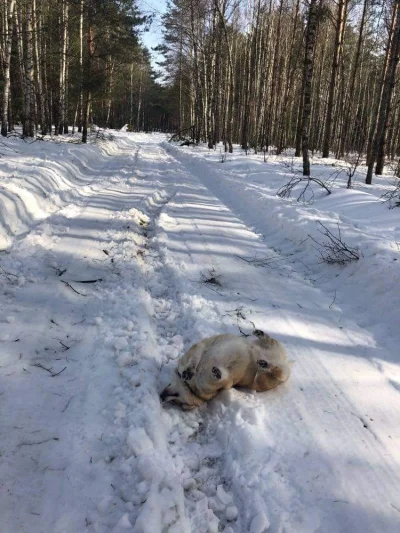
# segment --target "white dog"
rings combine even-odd
[[[172,383],[165,388],[160,397],[163,402],[169,402],[179,405],[185,410],[190,410],[215,397],[220,390],[237,386],[244,387],[261,392],[271,389],[288,379],[290,372],[290,366],[285,349],[281,343],[259,330],[255,330],[252,336],[247,337],[230,334],[224,334],[207,338],[192,346],[180,359]]]

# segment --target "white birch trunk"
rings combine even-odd
[[[10,67],[12,43],[12,37],[14,13],[16,3],[15,0],[11,0],[10,2],[5,3],[4,29],[5,37],[4,63],[3,76],[3,96],[1,135],[6,137],[8,130],[8,113],[10,89]]]

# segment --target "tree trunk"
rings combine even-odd
[[[69,5],[66,1],[65,5],[64,28],[64,40],[65,38],[64,47],[64,109],[63,114],[64,118],[63,123],[63,133],[68,135],[69,125],[69,103],[68,99],[69,93],[68,89],[69,83],[69,23]]]
[[[82,132],[83,116],[83,34],[84,12],[84,0],[80,0],[80,20],[79,25],[80,49],[79,60],[80,76],[79,99],[78,124],[78,132],[80,133]]]
[[[137,110],[136,125],[136,131],[140,131],[141,126],[140,125],[141,120],[142,100],[142,80],[143,76],[142,65],[140,65],[139,83],[138,100]]]
[[[83,77],[84,81],[84,100],[83,113],[82,136],[82,142],[87,144],[88,132],[88,124],[90,115],[91,99],[91,90],[92,82],[91,78],[92,74],[92,65],[94,53],[94,41],[93,18],[93,0],[88,0],[87,7],[88,35],[87,33],[87,47],[86,66]]]
[[[310,176],[309,145],[309,124],[311,112],[311,98],[313,75],[313,68],[315,48],[317,27],[318,25],[318,9],[317,0],[310,0],[307,25],[306,39],[305,46],[303,96],[302,131],[302,143],[303,165],[303,175]]]
[[[66,0],[62,0],[61,27],[60,59],[59,84],[59,110],[60,118],[58,126],[58,133],[62,134],[65,126],[66,94],[66,87],[67,43],[68,8]]]
[[[331,135],[333,111],[335,103],[335,91],[339,65],[339,59],[341,54],[341,50],[343,46],[343,41],[347,4],[347,0],[339,0],[337,16],[336,20],[334,52],[332,66],[327,111],[322,157],[325,158],[329,157],[329,152],[331,139]]]
[[[381,163],[383,167],[383,157],[386,139],[387,130],[391,109],[391,103],[396,77],[396,73],[399,60],[400,46],[400,0],[396,0],[394,6],[395,26],[392,39],[388,46],[389,50],[389,60],[388,67],[386,71],[379,109],[378,119],[372,149],[367,163],[368,169],[367,168],[366,184],[372,184],[373,167],[381,149]]]
[[[1,135],[7,137],[8,127],[9,98],[10,92],[10,65],[11,61],[12,39],[13,30],[14,12],[16,3],[15,0],[11,0],[10,2],[5,3],[5,11],[4,20],[5,28],[4,26],[5,40],[4,60],[3,69],[3,95],[1,123]]]
[[[38,107],[38,118],[41,128],[42,135],[47,135],[47,123],[45,113],[45,100],[42,80],[41,63],[41,51],[39,51],[39,36],[42,30],[40,23],[40,17],[37,10],[37,0],[33,0],[33,6],[34,48],[35,61],[36,85],[36,91]]]
[[[342,131],[338,153],[338,157],[343,157],[345,150],[347,150],[347,141],[349,137],[351,129],[350,124],[350,120],[351,106],[353,102],[357,72],[358,72],[360,62],[361,48],[363,41],[364,31],[368,6],[370,0],[364,0],[363,10],[360,25],[354,62],[352,70],[349,93],[345,103],[345,110],[343,116],[343,120]]]
[[[32,14],[32,6],[31,1],[28,1],[26,9],[26,32],[27,36],[26,41],[25,80],[26,92],[24,96],[26,100],[26,124],[27,126],[26,135],[30,137],[34,137],[35,119],[35,106],[34,77],[33,54],[33,37]]]

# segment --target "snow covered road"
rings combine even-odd
[[[393,532],[400,531],[400,362],[396,349],[400,337],[394,323],[382,346],[377,329],[358,325],[349,301],[341,309],[323,285],[311,282],[290,258],[281,232],[255,231],[260,204],[258,197],[251,212],[248,193],[237,196],[210,165],[167,145],[159,135],[117,133],[112,153],[92,163],[90,174],[97,184],[80,195],[78,189],[0,257],[1,272],[0,359],[0,512],[2,533],[159,532],[292,533]],[[260,394],[234,390],[226,391],[202,409],[188,413],[162,408],[158,396],[184,349],[202,337],[221,332],[251,331],[255,325],[284,342],[294,363],[291,380],[275,390]],[[270,213],[275,207],[264,197],[263,209]],[[280,217],[279,223],[290,233],[290,221]]]

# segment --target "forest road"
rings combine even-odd
[[[0,511],[3,533],[36,533],[119,532],[152,533],[164,532],[287,533],[394,533],[400,526],[400,393],[379,370],[379,348],[370,332],[361,328],[321,290],[297,272],[282,254],[238,215],[222,182],[207,166],[184,160],[164,143],[162,135],[118,133],[114,134],[117,149],[109,160],[113,172],[91,195],[78,198],[37,226],[1,260],[4,268],[24,276],[24,284],[6,280],[1,328],[12,323],[12,337],[2,336],[1,396],[2,440]],[[266,393],[237,390],[225,391],[207,405],[189,413],[160,405],[159,394],[174,370],[177,358],[193,343],[203,337],[222,332],[251,332],[254,327],[264,330],[284,343],[293,362],[292,376],[286,384]]]

